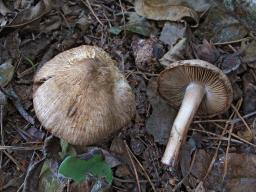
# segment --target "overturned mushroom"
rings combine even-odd
[[[195,114],[199,116],[212,116],[226,111],[229,107],[232,101],[233,94],[232,87],[228,79],[222,71],[210,63],[200,60],[186,60],[177,62],[171,64],[167,69],[160,73],[158,80],[158,90],[161,96],[171,105],[176,108],[181,106],[172,127],[171,134],[162,159],[162,163],[175,167],[178,157],[180,148],[187,133],[188,129]]]
[[[125,78],[120,72],[116,66],[114,61],[110,58],[108,54],[100,48],[92,46],[83,46],[78,47],[62,52],[46,63],[36,74],[34,80],[34,84],[33,103],[36,114],[39,120],[45,128],[55,136],[62,138],[72,144],[79,145],[87,145],[96,143],[108,137],[114,132],[120,129],[131,120],[135,113],[135,100],[131,88]]]

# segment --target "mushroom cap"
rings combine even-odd
[[[131,120],[135,113],[135,99],[130,86],[124,77],[115,65],[115,63],[105,51],[98,47],[82,45],[82,46],[65,51],[59,54],[42,66],[36,74],[34,78],[33,97],[33,101],[35,112],[39,120],[45,128],[55,136],[62,138],[72,144],[79,145],[88,145],[96,143],[108,137],[114,132],[120,129]]]
[[[195,59],[193,60],[188,60],[178,61],[169,65],[169,67],[160,73],[158,80],[158,90],[160,95],[173,107],[178,109],[182,102],[185,92],[187,86],[191,83],[198,83],[205,87],[205,94],[199,107],[197,111],[197,116],[213,116],[226,111],[229,107],[232,101],[233,97],[233,93],[231,84],[229,80],[225,74],[221,70],[215,66],[205,61]]]

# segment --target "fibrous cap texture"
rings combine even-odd
[[[34,109],[39,120],[45,128],[55,136],[62,138],[72,144],[81,145],[87,145],[96,143],[108,137],[114,132],[120,129],[131,120],[135,113],[135,100],[131,88],[126,80],[115,65],[115,62],[111,59],[107,53],[100,48],[92,46],[83,45],[79,47],[62,52],[46,63],[42,67],[36,74],[34,79],[33,98]]]

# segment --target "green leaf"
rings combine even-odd
[[[86,175],[90,174],[96,177],[105,177],[108,182],[111,183],[113,179],[113,174],[111,169],[108,164],[104,161],[102,156],[99,154],[95,154],[95,155],[90,158],[91,159],[84,160],[74,156],[69,156],[63,161],[59,167],[59,173],[68,178],[70,178],[77,182],[80,182],[86,179]]]
[[[109,32],[115,35],[119,35],[121,33],[122,29],[119,27],[111,27],[109,30]]]
[[[70,155],[71,156],[75,156],[77,154],[75,148],[67,142],[65,140],[61,139],[60,142],[61,147],[62,151],[60,152],[59,153],[60,158],[63,160],[66,156]]]
[[[14,67],[11,63],[13,62],[10,60],[9,60],[4,63],[0,65],[0,86],[4,86],[3,87],[7,85],[12,79],[14,72]]]

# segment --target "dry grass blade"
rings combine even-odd
[[[234,124],[232,124],[230,130],[229,131],[228,144],[226,149],[225,158],[224,167],[223,180],[223,182],[227,174],[228,163],[227,159],[229,151],[231,138],[231,133],[233,132]]]
[[[228,165],[228,161],[227,161],[230,145],[231,133],[233,132],[234,124],[231,124],[229,132],[229,137],[228,144],[226,150],[224,164],[223,180],[224,182],[225,177],[226,177]],[[232,103],[231,105],[235,112],[238,117],[239,115],[240,119],[241,117],[238,111],[240,108],[242,104],[242,101],[244,100],[240,99],[237,103],[237,107],[235,107]]]
[[[182,179],[175,187],[173,190],[174,192],[177,191],[182,184],[189,175],[193,167],[195,160],[195,158],[197,154],[196,152],[198,151],[195,150],[192,160],[192,161],[189,168],[188,172]]]
[[[4,138],[3,123],[3,105],[0,105],[1,110],[0,113],[0,127],[1,141],[1,145],[5,145],[4,142]],[[0,169],[2,166],[3,154],[1,150],[0,153]]]
[[[251,147],[256,147],[256,145],[252,143],[251,143],[248,141],[240,137],[234,133],[231,133],[232,136],[241,141],[247,144],[253,146]],[[213,124],[217,125],[215,126],[223,130],[224,128],[218,124],[216,123]]]
[[[43,145],[38,145],[36,146],[0,146],[0,150],[18,150],[22,151],[25,150],[23,151],[36,150],[41,150],[43,147]]]
[[[5,150],[3,151],[6,156],[16,165],[17,169],[23,171],[21,172],[26,172],[26,169],[20,165],[20,163],[10,154],[6,151]]]
[[[34,125],[35,121],[33,117],[26,111],[21,103],[21,102],[18,96],[15,92],[13,88],[10,88],[8,91],[4,90],[1,86],[0,89],[13,103],[17,110],[24,119],[31,124]]]
[[[206,172],[204,179],[203,177],[203,181],[205,181],[209,174],[211,170],[218,155],[218,153],[222,140],[220,139],[218,143],[218,145],[216,149],[213,157],[209,166],[207,170],[207,174]],[[225,134],[229,125],[229,123],[226,123],[226,124],[223,130],[221,135],[220,136],[221,139]],[[233,111],[229,118],[230,121],[233,117],[234,117],[235,113],[234,111]]]
[[[86,2],[83,0],[80,1],[85,5],[85,6],[89,8],[89,9],[92,13],[93,15],[100,24],[101,26],[105,26],[104,25],[95,13],[92,7],[91,6],[90,2],[88,1],[90,0],[86,0]]]
[[[237,123],[241,121],[241,118],[236,118],[231,120],[225,119],[214,119],[198,120],[192,122],[196,124],[201,123]],[[256,115],[256,111],[249,113],[241,117],[244,119],[244,120],[253,116]]]
[[[140,168],[141,168],[144,173],[145,176],[148,180],[154,192],[156,192],[155,186],[154,185],[150,178],[145,169],[141,164],[134,154],[132,152],[126,143],[127,148],[129,152],[138,164]]]
[[[124,142],[126,149],[128,155],[132,164],[132,165],[134,172],[135,176],[138,189],[139,192],[141,192],[140,184],[139,179],[138,173],[137,172],[136,167],[133,160],[131,156],[131,152],[126,142],[124,140]]]
[[[221,137],[221,136],[214,133],[208,131],[195,129],[190,129],[194,131],[203,133],[215,136],[216,137],[209,137],[205,139],[219,140],[220,139],[224,141],[228,141],[230,139],[226,137]],[[243,142],[236,139],[231,139],[230,141],[235,143],[239,143],[239,144],[243,143]],[[233,136],[232,132],[231,135]]]
[[[245,120],[241,115],[236,107],[232,104],[231,106],[234,110],[236,114],[241,120],[244,124],[246,128],[247,128],[251,135],[253,135],[252,131],[249,126]]]
[[[243,38],[236,40],[226,42],[214,43],[214,45],[224,45],[231,44],[240,43],[244,41],[252,39],[251,37],[245,37],[247,38]]]

